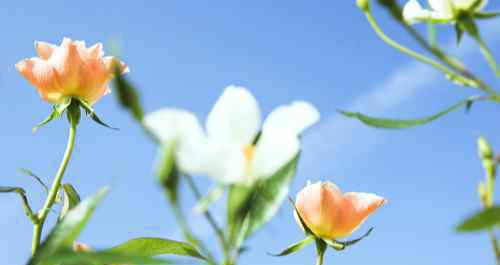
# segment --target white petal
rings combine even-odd
[[[252,161],[251,172],[252,177],[259,178],[266,178],[270,177],[290,161],[299,152],[300,144],[297,135],[288,133],[287,131],[273,130],[264,130],[257,144],[255,154]]]
[[[162,142],[179,139],[180,138],[188,138],[192,137],[199,138],[203,137],[203,132],[196,116],[189,112],[183,110],[170,108],[166,108],[147,114],[144,119],[144,124],[150,131],[155,136]]]
[[[229,86],[225,90],[214,106],[207,119],[206,126],[208,136],[219,141],[223,141],[237,143],[242,146],[251,143],[258,132],[260,125],[260,112],[258,104],[252,94],[246,89],[241,87]]]
[[[296,101],[289,105],[284,105],[279,107],[272,111],[266,119],[263,126],[263,131],[277,131],[284,132],[289,134],[298,136],[302,131],[311,126],[319,120],[320,116],[319,111],[311,104],[307,102],[301,101]]]
[[[230,144],[226,142],[211,141],[208,145],[205,154],[204,172],[209,176],[213,178],[217,181],[225,184],[244,183],[248,181],[246,178],[246,163],[242,148],[237,144]]]
[[[449,18],[453,17],[453,13],[452,2],[456,0],[428,0],[430,7],[436,12],[435,16],[442,17],[449,17]]]
[[[405,21],[411,24],[416,23],[416,22],[428,19],[430,16],[430,11],[422,8],[422,7],[418,1],[419,0],[409,0],[405,5],[403,9],[403,17]]]
[[[475,4],[476,0],[453,0],[453,5],[456,9],[463,10],[469,10]],[[476,11],[478,11],[484,8],[488,1],[486,0],[482,0],[484,1],[481,1],[476,9]]]
[[[176,142],[175,149],[175,157],[176,165],[180,171],[193,175],[202,175],[206,174],[207,170],[207,163],[210,163],[209,159],[210,157],[208,152],[209,148],[206,138],[202,137],[182,137]]]

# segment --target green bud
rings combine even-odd
[[[370,0],[356,0],[356,5],[357,3],[358,9],[359,7],[362,11],[367,12],[370,10]]]
[[[491,160],[493,159],[493,151],[490,145],[487,141],[483,136],[480,136],[478,139],[477,144],[478,142],[478,149],[480,158],[484,160],[484,159]]]
[[[482,161],[483,163],[483,167],[486,173],[487,177],[491,178],[495,178],[496,174],[496,165],[495,161],[494,161],[490,159],[486,159]]]

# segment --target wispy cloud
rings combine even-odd
[[[324,157],[335,157],[341,153],[344,158],[371,150],[383,137],[389,135],[362,125],[356,121],[348,119],[336,113],[325,114],[321,124],[311,131],[304,141],[304,149],[308,151],[303,160],[304,167],[315,168],[317,161]],[[443,77],[441,73],[429,66],[418,62],[412,61],[391,74],[388,78],[342,107],[343,109],[364,112],[374,115],[385,115],[417,97],[419,93]],[[476,44],[469,40],[462,43],[458,50],[454,40],[450,40],[447,46],[450,51],[460,57],[480,56]],[[500,29],[496,21],[485,23],[482,28],[484,35],[490,36],[488,40],[496,43],[500,38]]]

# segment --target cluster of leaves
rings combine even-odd
[[[154,257],[160,255],[171,254],[205,260],[205,257],[193,246],[187,243],[167,239],[155,238],[139,238],[128,241],[115,247],[98,251],[80,252],[74,251],[72,247],[77,238],[88,222],[97,206],[101,203],[108,191],[107,187],[100,190],[94,195],[78,203],[73,195],[67,196],[70,203],[77,203],[72,209],[67,211],[64,216],[52,230],[44,241],[35,255],[29,260],[28,265],[55,265],[59,264],[72,265],[90,264],[95,265],[101,265],[118,263],[141,264],[170,264],[171,261]],[[72,194],[73,190],[67,193]]]

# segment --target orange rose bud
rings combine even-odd
[[[73,246],[73,250],[76,252],[90,252],[91,250],[91,248],[87,245],[82,243],[74,242]]]
[[[35,57],[22,60],[16,64],[16,68],[38,91],[43,99],[50,103],[55,104],[64,102],[67,97],[77,97],[84,100],[90,104],[94,104],[103,96],[110,92],[108,85],[114,75],[114,69],[115,65],[120,65],[122,73],[128,72],[128,67],[117,59],[111,56],[103,57],[103,48],[101,43],[97,43],[91,47],[87,48],[84,41],[74,41],[68,38],[64,38],[60,46],[40,41],[35,41],[35,48],[39,57]]]
[[[330,182],[316,182],[318,183],[308,185],[299,192],[296,199],[296,208],[300,216],[306,225],[316,236],[327,239],[335,239],[348,236],[356,230],[366,219],[371,214],[386,202],[385,198],[369,193],[363,193],[351,192],[343,194],[339,188],[334,184]]]

